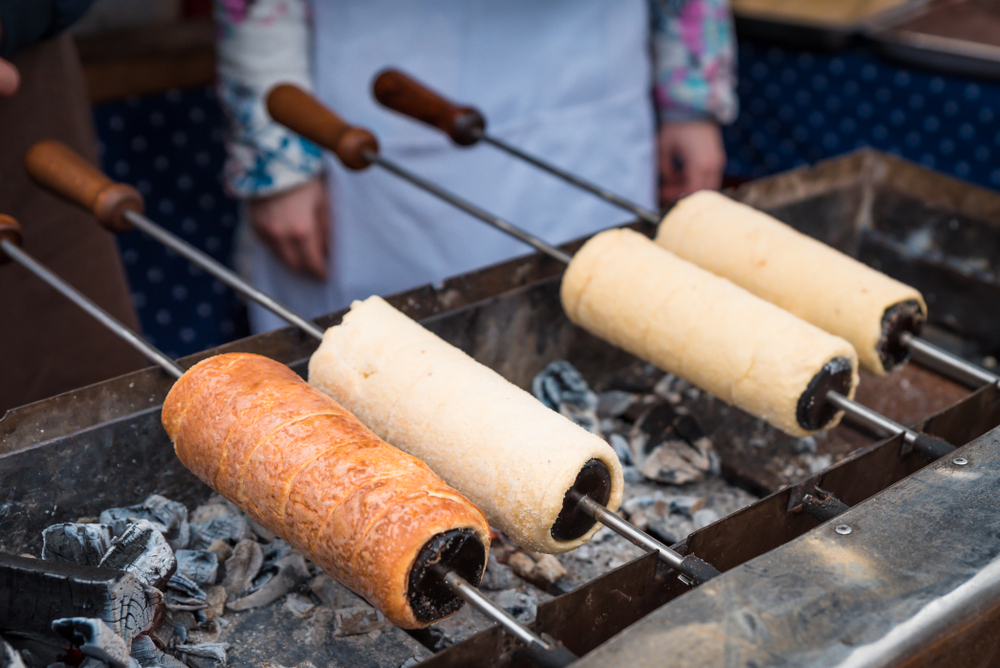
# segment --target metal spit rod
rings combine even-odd
[[[485,131],[485,120],[481,112],[473,107],[457,105],[398,70],[389,69],[380,73],[373,83],[374,96],[382,104],[392,110],[424,122],[445,132],[460,146],[470,146],[480,141],[486,142],[575,186],[599,197],[653,225],[660,223],[659,215],[623,197],[513,146]]]
[[[540,251],[561,262],[567,264],[571,261],[572,257],[524,230],[500,218],[489,213],[461,198],[460,198],[372,151],[366,151],[362,154],[368,162],[377,164],[417,186],[505,233],[516,238]]]
[[[932,344],[924,339],[909,332],[904,332],[900,337],[900,341],[909,348],[915,359],[926,366],[952,377],[955,381],[974,387],[1000,383],[1000,376],[975,365]]]
[[[180,378],[185,371],[171,359],[136,334],[122,323],[21,249],[10,240],[0,238],[0,248],[7,256],[20,264],[62,294],[129,344],[149,360],[158,365],[175,378]]]

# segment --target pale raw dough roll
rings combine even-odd
[[[309,382],[348,408],[386,441],[419,458],[484,511],[490,522],[525,548],[552,553],[572,549],[586,542],[600,526],[596,524],[575,540],[555,540],[550,531],[563,506],[565,496],[586,463],[596,458],[611,472],[611,493],[607,504],[613,511],[620,504],[623,482],[618,457],[603,440],[571,422],[458,349],[434,335],[377,296],[355,303],[340,325],[328,329],[309,363]]]
[[[580,249],[565,272],[561,288],[562,303],[569,318],[592,333],[695,384],[719,398],[765,420],[791,435],[804,436],[819,430],[803,428],[798,417],[804,395],[809,402],[811,382],[831,360],[842,358],[841,378],[847,387],[842,393],[852,397],[857,380],[855,351],[846,341],[826,333],[733,284],[671,254],[642,235],[624,228],[598,233]],[[818,428],[831,428],[841,417],[831,409]]]
[[[926,314],[926,304],[918,291],[875,270],[753,208],[711,191],[700,191],[681,200],[660,223],[656,242],[677,255],[742,287],[815,325],[852,343],[864,369],[881,376],[906,359],[906,349],[895,343],[893,328],[916,329]]]

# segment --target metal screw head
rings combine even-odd
[[[952,461],[952,463],[958,466],[964,466],[969,463],[967,458],[963,457],[955,457]]]
[[[848,535],[853,532],[851,527],[845,524],[840,524],[835,527],[836,534],[844,535]]]

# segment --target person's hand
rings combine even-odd
[[[16,67],[7,60],[0,58],[0,96],[9,96],[14,94],[18,89],[20,82],[20,76]]]
[[[327,278],[328,236],[328,211],[324,183],[319,175],[301,186],[271,196],[250,200],[249,209],[252,226],[259,237],[290,269],[322,280]]]
[[[661,205],[672,203],[681,197],[699,190],[720,188],[726,160],[720,129],[714,121],[695,121],[664,123],[658,134],[658,142],[660,178],[660,197]]]

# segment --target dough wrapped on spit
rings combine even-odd
[[[852,398],[857,380],[857,356],[848,342],[827,333],[727,281],[673,255],[637,232],[619,228],[593,236],[576,254],[563,277],[561,295],[565,311],[572,322],[638,356],[701,387],[717,397],[767,421],[791,435],[803,436],[834,426],[841,416],[824,398],[830,389]]]
[[[368,600],[396,625],[417,629],[457,610],[462,601],[450,593],[431,570],[439,559],[475,585],[481,577],[491,536],[484,516],[470,501],[444,483],[424,463],[386,444],[336,402],[307,384],[287,366],[258,355],[237,353],[214,356],[193,366],[174,384],[163,405],[162,421],[180,459],[196,476],[248,513],[257,522],[301,550],[329,574]]]
[[[378,297],[354,303],[340,325],[330,328],[309,363],[309,382],[336,399],[390,443],[419,458],[484,511],[490,522],[525,548],[552,553],[572,549],[587,541],[600,527],[578,507],[571,490],[578,491],[615,510],[620,503],[623,483],[619,458],[603,440],[571,422],[458,349],[437,337]]]
[[[753,208],[715,192],[702,191],[682,199],[660,223],[656,242],[680,257],[732,282],[826,331],[846,339],[855,347],[862,367],[877,375],[883,375],[906,360],[909,350],[898,341],[904,331],[917,333],[927,311],[923,297],[917,290],[891,278]]]

